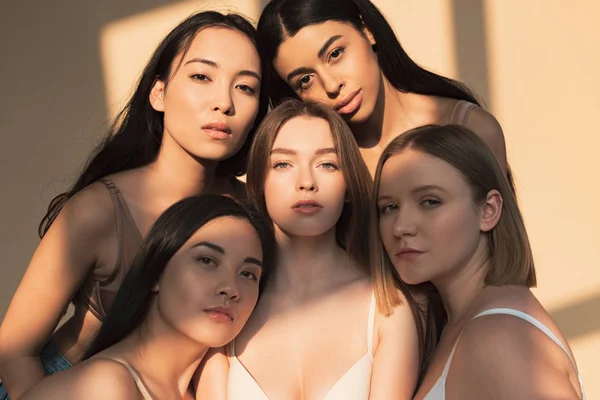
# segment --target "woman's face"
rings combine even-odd
[[[246,219],[230,217],[220,217],[209,222],[196,231],[190,238],[175,254],[168,263],[157,285],[158,295],[158,309],[162,319],[175,330],[197,342],[210,347],[219,347],[229,342],[240,332],[254,308],[258,298],[263,256],[260,238],[251,224]]]
[[[474,203],[472,191],[461,173],[451,165],[437,158],[415,150],[408,149],[387,159],[382,170],[377,202],[380,234],[387,253],[402,280],[410,284],[441,280],[453,276],[472,261],[486,243],[483,239],[482,230],[488,229],[482,221],[482,209]]]
[[[352,24],[335,21],[329,21],[319,24],[309,25],[299,30],[295,35],[284,40],[280,46],[274,61],[275,70],[303,100],[312,100],[327,104],[335,109],[350,123],[364,122],[372,115],[379,95],[381,83],[381,74],[376,55],[371,47],[374,43],[368,31],[362,32],[356,29]]]
[[[253,44],[244,34],[231,29],[220,27],[209,27],[199,31],[194,38],[187,52],[175,58],[172,64],[170,77],[167,83],[157,80],[151,92],[150,101],[155,110],[164,112],[164,139],[173,141],[186,152],[200,159],[218,161],[231,157],[241,148],[254,122],[259,106],[261,70],[259,56]]]
[[[264,188],[266,204],[269,215],[277,227],[288,234],[298,236],[317,236],[332,230],[340,217],[343,209],[346,187],[332,135],[328,122],[320,118],[300,116],[290,119],[279,130],[271,151]]]

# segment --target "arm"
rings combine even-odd
[[[469,114],[467,119],[464,125],[478,135],[488,145],[495,155],[504,173],[507,174],[507,161],[505,140],[502,128],[494,116],[480,107],[475,107]]]
[[[419,371],[419,343],[417,329],[413,314],[404,296],[401,295],[402,303],[394,308],[393,313],[387,317],[378,313],[375,321],[379,320],[377,332],[379,340],[375,349],[369,400],[390,399],[412,399],[417,382]]]
[[[227,397],[227,388],[229,369],[229,363],[224,346],[220,348],[214,348],[209,350],[203,359],[196,372],[193,379],[196,392],[196,400],[204,399],[225,400]]]
[[[102,400],[106,399],[123,400],[142,399],[141,393],[137,387],[133,378],[125,366],[115,361],[104,359],[93,359],[82,363],[68,370],[60,372],[45,379],[25,393],[20,399],[25,400],[43,399],[48,400],[77,400],[81,399],[92,400]]]
[[[447,381],[446,392],[449,398],[472,399],[490,398],[531,399],[579,399],[577,391],[569,379],[568,373],[563,366],[565,359],[571,365],[563,351],[543,333],[524,321],[508,316],[493,315],[479,318],[468,325],[459,342]]]
[[[39,351],[49,339],[68,304],[85,279],[89,275],[97,261],[97,248],[104,245],[107,227],[114,227],[114,212],[110,198],[106,192],[97,193],[102,187],[85,189],[72,198],[61,212],[39,245],[13,298],[0,329],[0,376],[11,398],[16,399],[29,388],[44,378],[45,374],[38,357]]]

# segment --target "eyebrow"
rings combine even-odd
[[[318,52],[318,57],[321,58],[325,53],[329,46],[339,39],[343,37],[343,35],[334,35],[325,42]],[[315,71],[305,67],[301,67],[294,70],[287,75],[287,81],[290,81],[293,77],[297,75],[307,73]]]
[[[419,193],[424,192],[430,190],[437,190],[442,192],[446,192],[447,191],[443,188],[439,186],[435,185],[423,185],[412,190],[411,193]],[[383,195],[379,195],[377,196],[377,200],[378,202],[384,200],[392,199],[393,197],[392,195],[384,194]]]
[[[334,35],[325,42],[321,48],[318,53],[318,57],[321,58],[325,53],[329,46],[339,39],[342,38],[342,35]]]
[[[220,68],[219,64],[213,61],[207,59],[199,58],[194,58],[189,60],[184,64],[187,65],[195,62],[204,64],[209,66],[213,68]],[[260,75],[257,72],[249,70],[242,70],[237,73],[237,75],[242,76],[250,76],[255,78],[260,81],[261,79]]]
[[[193,245],[192,248],[204,246],[214,250],[222,254],[226,254],[225,249],[224,249],[220,246],[211,242],[206,241],[202,241]],[[262,262],[259,260],[253,257],[246,257],[244,260],[245,263],[249,263],[254,264],[262,268]]]
[[[296,151],[291,149],[281,148],[275,148],[271,151],[271,155],[275,154],[292,155],[296,155],[299,153]],[[319,156],[321,155],[330,154],[337,154],[337,152],[335,148],[321,148],[316,151],[315,154]]]
[[[436,190],[444,192],[446,191],[445,189],[439,186],[435,185],[423,185],[412,190],[413,193],[418,193],[430,190]]]

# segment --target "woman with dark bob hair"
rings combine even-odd
[[[478,136],[466,128],[457,125],[441,126],[431,125],[414,129],[394,139],[384,151],[376,171],[374,199],[376,217],[372,226],[374,233],[374,276],[376,288],[387,294],[381,303],[388,309],[397,303],[396,287],[406,285],[412,286],[433,285],[442,300],[442,310],[435,310],[436,302],[430,302],[429,314],[445,314],[447,319],[441,330],[441,339],[432,355],[423,362],[424,378],[415,398],[429,400],[498,398],[507,399],[586,398],[574,358],[565,338],[551,317],[529,289],[537,284],[533,258],[524,222],[513,192],[494,154]],[[435,341],[436,333],[426,335]]]
[[[79,362],[103,321],[148,229],[163,211],[183,198],[204,193],[215,193],[244,197],[244,187],[235,177],[245,173],[244,162],[256,127],[267,111],[266,87],[253,26],[241,16],[208,11],[192,15],[172,30],[158,46],[145,68],[130,100],[116,120],[110,132],[93,153],[72,187],[52,200],[39,228],[41,241],[14,296],[0,329],[0,399],[6,398],[6,390],[15,399],[44,377]],[[75,304],[74,315],[54,331],[71,300]]]
[[[140,251],[115,297],[114,304],[91,347],[84,358],[88,359],[69,369],[45,379],[26,393],[22,399],[171,399],[194,398],[194,391],[190,384],[193,374],[209,347],[220,347],[232,340],[246,323],[258,299],[260,285],[269,272],[273,244],[273,231],[269,225],[231,198],[213,195],[203,195],[182,200],[172,206],[159,217],[144,240]]]

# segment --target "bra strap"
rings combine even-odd
[[[456,104],[451,114],[450,119],[450,124],[454,124],[463,125],[465,124],[468,118],[469,114],[477,105],[470,102],[463,100],[459,100]]]
[[[153,400],[153,398],[146,387],[136,371],[130,364],[123,360],[115,359],[110,359],[117,362],[121,364],[127,368],[135,382],[138,389],[142,395],[145,400]]]
[[[586,398],[581,377],[574,359],[566,347],[562,342],[548,327],[532,316],[522,311],[510,308],[494,308],[483,311],[476,315],[473,319],[481,316],[490,315],[510,315],[521,319],[533,325],[545,334],[561,348],[568,357],[572,364],[576,372],[583,398],[584,399]]]
[[[368,319],[367,334],[367,339],[368,353],[372,355],[373,346],[374,328],[375,307],[376,305],[375,296],[374,291],[371,297],[369,311]]]

